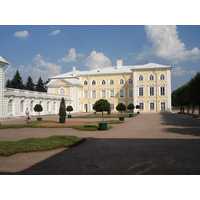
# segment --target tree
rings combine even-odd
[[[122,114],[122,112],[126,110],[126,108],[125,104],[121,103],[119,103],[116,107],[117,110],[121,112],[121,116]]]
[[[36,85],[36,91],[42,92],[46,92],[46,88],[45,90],[44,85],[42,78],[40,76],[39,78]]]
[[[73,108],[70,104],[68,107],[67,105],[66,111],[68,111],[69,112],[69,116],[71,111],[73,111]]]
[[[66,118],[66,106],[64,98],[62,97],[60,104],[59,113],[60,118]]]
[[[30,90],[34,91],[35,89],[35,84],[33,82],[32,78],[29,76],[28,75],[27,82],[25,84],[25,88],[26,90]]]
[[[107,100],[103,99],[99,99],[101,100],[96,101],[93,107],[93,109],[97,112],[102,112],[102,123],[104,121],[104,117],[103,112],[106,111],[108,112],[110,109],[110,104]]]
[[[7,88],[11,88],[11,82],[9,78],[6,82],[6,86]]]
[[[11,81],[11,87],[14,88],[20,89],[24,89],[23,81],[22,77],[21,77],[19,72],[18,71],[17,69],[16,73]]]
[[[34,107],[34,111],[39,113],[39,117],[40,116],[40,112],[42,112],[43,108],[40,104],[36,104]]]
[[[127,109],[133,112],[133,110],[135,107],[133,103],[130,103],[127,107]]]

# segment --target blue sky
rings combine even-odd
[[[184,25],[178,26],[154,25],[152,26],[132,25],[45,25],[7,25],[0,25],[0,54],[3,58],[12,63],[12,67],[7,71],[6,78],[12,78],[18,69],[25,82],[29,74],[36,82],[41,75],[44,81],[49,77],[70,71],[74,65],[79,70],[87,70],[99,67],[105,67],[110,65],[115,66],[117,59],[122,59],[124,65],[142,64],[152,62],[165,65],[169,65],[173,67],[172,80],[172,91],[184,84],[200,70],[200,26]]]

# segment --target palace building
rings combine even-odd
[[[42,115],[51,114],[58,114],[61,98],[64,97],[67,105],[72,105],[75,113],[84,112],[94,112],[93,106],[98,99],[107,99],[111,106],[111,112],[117,112],[116,107],[119,103],[123,103],[127,106],[132,102],[135,106],[140,104],[140,112],[171,112],[171,75],[172,67],[154,63],[150,63],[142,65],[123,66],[122,60],[118,60],[116,66],[105,67],[88,71],[78,71],[74,66],[71,72],[66,73],[49,78],[50,82],[46,85],[47,89],[47,93],[9,88],[4,88],[4,76],[6,72],[11,64],[5,60],[0,55],[0,119],[11,118],[13,117],[24,116],[26,108],[28,108],[31,115],[37,115],[33,109],[36,104],[40,103],[43,107]],[[5,65],[9,65],[7,69],[3,70]]]

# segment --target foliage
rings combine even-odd
[[[27,82],[26,82],[24,87],[26,90],[30,90],[34,91],[35,89],[35,84],[33,82],[32,78],[29,76],[28,75]]]
[[[10,87],[12,88],[23,89],[24,89],[23,81],[22,77],[21,77],[19,72],[17,71],[19,70],[17,70],[12,80],[11,81]]]
[[[101,100],[96,101],[93,107],[93,109],[97,112],[102,112],[102,121],[104,121],[104,117],[103,112],[105,111],[109,112],[107,111],[110,111],[110,104],[107,100],[103,99],[99,99]]]
[[[44,86],[45,86],[41,77],[39,77],[39,78],[36,85],[36,91],[42,92],[46,92],[47,91]]]
[[[7,88],[11,88],[11,80],[9,78],[6,82],[6,86]]]
[[[60,104],[59,113],[60,118],[66,118],[66,106],[64,98],[62,97]]]
[[[86,138],[79,138],[75,136],[50,136],[52,137],[44,138],[30,138],[17,141],[0,141],[0,156],[8,156],[12,155],[16,153],[23,152],[42,151],[44,151],[58,148],[63,147],[69,147],[74,146],[86,140],[84,139]]]
[[[200,113],[200,94],[199,90],[200,86],[200,72],[198,72],[189,82],[184,85],[180,87],[172,93],[172,103],[173,107],[179,107],[180,105],[180,111],[183,112],[184,112],[184,106],[188,107],[187,108],[187,113],[189,113],[189,109],[192,104],[192,113],[194,113],[194,109],[196,105],[197,106],[199,107],[199,115]]]
[[[40,116],[40,111],[41,113],[43,109],[42,105],[38,104],[37,103],[34,107],[34,111],[39,113]]]
[[[133,103],[130,103],[127,107],[128,110],[133,111],[135,107]]]
[[[125,104],[121,103],[120,103],[116,106],[116,110],[120,111],[122,115],[122,112],[126,110],[126,108]]]
[[[68,107],[67,105],[66,111],[70,112],[69,113],[69,115],[72,110],[73,112],[73,108],[70,104]]]

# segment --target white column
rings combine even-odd
[[[170,112],[171,112],[171,70],[167,70],[167,111]]]
[[[4,82],[3,79],[3,70],[1,66],[0,67],[0,119],[4,118],[3,117],[3,105],[4,101],[3,103],[4,99],[3,96],[4,98],[4,90],[3,92],[4,88],[3,83]]]
[[[138,100],[137,96],[138,98],[137,85],[137,72],[135,71],[133,71],[133,103],[136,108],[137,102],[137,98]],[[135,107],[134,111],[137,112],[137,110]]]

